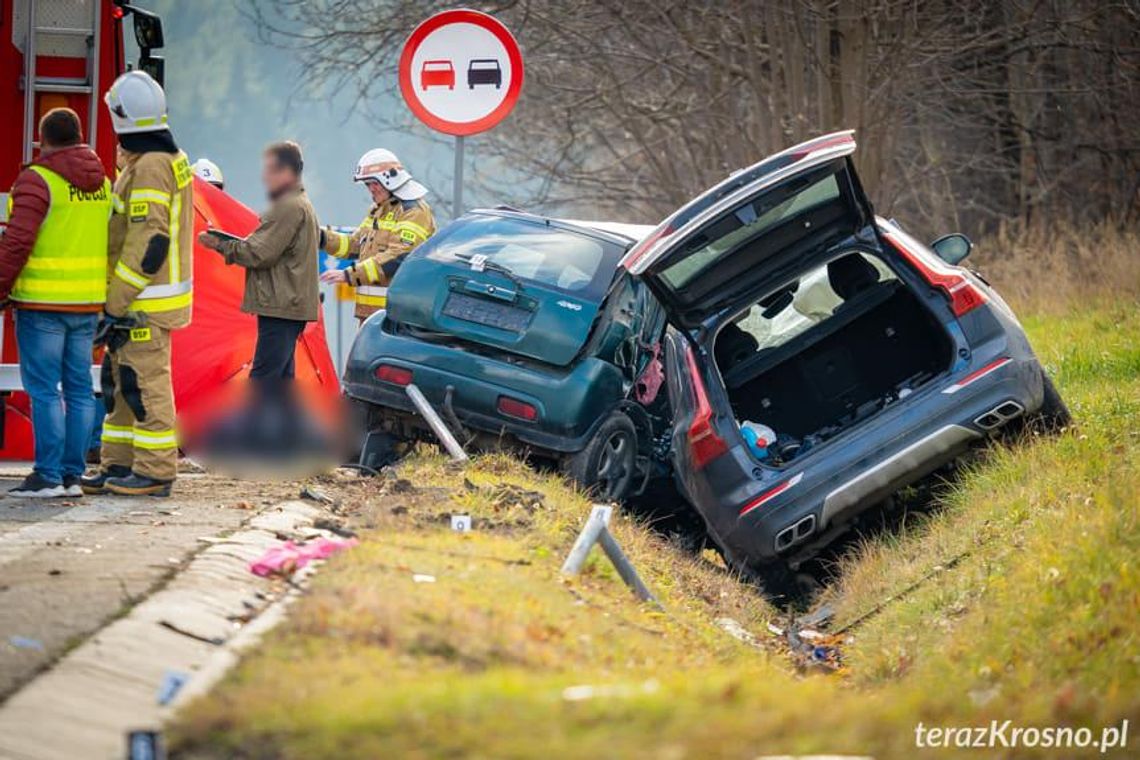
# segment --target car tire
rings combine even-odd
[[[566,460],[564,467],[566,474],[594,496],[605,501],[621,501],[632,493],[636,484],[638,440],[635,426],[628,416],[621,412],[614,412],[598,428],[583,449]]]
[[[1042,370],[1042,377],[1044,392],[1043,404],[1034,415],[1031,422],[1033,429],[1043,433],[1057,433],[1072,423],[1072,417],[1070,412],[1049,375]]]

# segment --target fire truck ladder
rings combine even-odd
[[[26,30],[24,49],[24,126],[23,161],[27,163],[33,159],[33,150],[40,145],[34,140],[36,124],[36,96],[41,93],[86,94],[90,97],[85,134],[88,144],[95,145],[98,117],[98,65],[100,53],[100,10],[102,3],[97,0],[81,3],[57,0],[24,0],[23,5],[26,12]],[[62,51],[76,49],[80,44],[85,46],[86,69],[84,77],[41,77],[37,71],[37,56],[41,54],[73,56]],[[85,4],[90,10],[82,9]]]

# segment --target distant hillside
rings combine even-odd
[[[353,104],[351,93],[334,94],[320,103],[295,94],[302,71],[289,52],[260,44],[254,29],[230,0],[202,0],[192,3],[169,0],[145,0],[139,4],[160,13],[164,19],[167,90],[172,123],[177,139],[193,160],[204,155],[219,164],[225,174],[228,191],[257,210],[263,204],[259,181],[259,161],[261,146],[274,139],[287,138],[299,140],[306,153],[306,185],[323,220],[336,224],[354,224],[364,212],[368,201],[363,189],[351,184],[351,172],[359,156],[369,148],[383,146],[394,150],[412,171],[434,191],[429,200],[443,218],[450,214],[452,155],[450,143],[437,141],[425,127],[406,133],[375,130]],[[395,100],[378,108],[405,108],[402,102]]]

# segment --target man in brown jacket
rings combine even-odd
[[[285,141],[272,144],[265,150],[263,160],[263,181],[271,204],[257,229],[244,239],[234,239],[207,232],[199,234],[199,243],[221,253],[228,264],[235,264],[247,269],[242,311],[258,316],[258,336],[250,378],[264,395],[275,395],[294,378],[294,349],[307,322],[317,321],[319,311],[318,260],[319,222],[302,184],[303,157],[297,143]]]

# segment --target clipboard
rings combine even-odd
[[[244,238],[219,230],[213,228],[205,230],[205,232],[222,240],[235,241],[239,241],[244,240]]]

